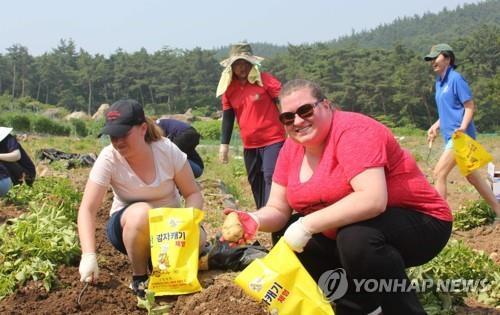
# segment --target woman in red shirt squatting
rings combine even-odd
[[[349,284],[347,293],[334,301],[336,314],[377,314],[381,309],[384,314],[426,314],[415,293],[407,288],[410,284],[404,268],[425,264],[438,254],[446,244],[450,236],[452,227],[452,216],[448,204],[428,182],[409,152],[401,148],[389,129],[382,124],[362,114],[337,110],[314,82],[302,80],[294,80],[283,86],[280,96],[282,111],[279,117],[289,136],[280,152],[274,174],[270,196],[266,206],[253,213],[236,211],[245,229],[244,241],[251,239],[257,230],[273,232],[273,242],[283,235],[286,242],[295,252],[313,278],[318,281],[324,272],[339,268],[344,269]],[[362,279],[398,283],[393,290],[362,291],[364,287],[353,285]]]

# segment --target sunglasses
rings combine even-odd
[[[289,126],[293,124],[295,120],[295,115],[298,115],[300,118],[305,119],[312,117],[314,113],[314,108],[319,104],[324,101],[323,99],[311,104],[304,104],[298,107],[296,111],[297,112],[284,112],[279,115],[279,119],[282,124],[286,126]]]

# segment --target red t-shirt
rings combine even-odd
[[[304,148],[291,139],[287,139],[279,154],[272,181],[287,187],[287,200],[290,206],[297,212],[307,214],[332,204],[354,191],[349,182],[354,177],[368,168],[381,167],[385,168],[388,196],[388,207],[399,207],[412,209],[429,215],[445,221],[452,221],[451,211],[447,203],[429,183],[408,151],[402,149],[389,129],[377,121],[358,113],[335,111],[323,155],[312,176],[308,181],[300,184],[299,173],[304,154]],[[335,229],[322,232],[328,237],[335,238]]]
[[[222,109],[225,110],[232,108],[234,110],[239,127],[242,141],[245,148],[256,148],[265,146],[280,142],[285,140],[285,130],[279,120],[279,112],[273,100],[278,97],[281,87],[281,83],[274,77],[268,73],[263,72],[261,75],[263,87],[247,82],[243,85],[237,80],[232,80],[226,91],[222,97]]]

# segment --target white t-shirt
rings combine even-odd
[[[155,207],[180,207],[180,196],[173,179],[176,173],[180,171],[187,161],[186,155],[174,144],[168,138],[162,138],[162,140],[151,143],[156,172],[156,177],[151,184],[146,184],[135,173],[126,161],[112,145],[105,146],[99,155],[89,175],[90,180],[100,185],[107,187],[111,185],[114,196],[112,206],[110,210],[110,215],[115,212],[134,202],[146,202],[150,203]]]

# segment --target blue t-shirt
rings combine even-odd
[[[437,76],[435,86],[436,91],[435,98],[437,106],[440,124],[440,130],[446,144],[450,140],[454,131],[460,127],[465,112],[464,103],[471,100],[472,100],[472,94],[467,82],[465,80],[460,73],[454,71],[452,67],[449,67],[443,79]],[[466,131],[468,135],[475,139],[476,137],[476,133],[474,123],[471,121]]]

